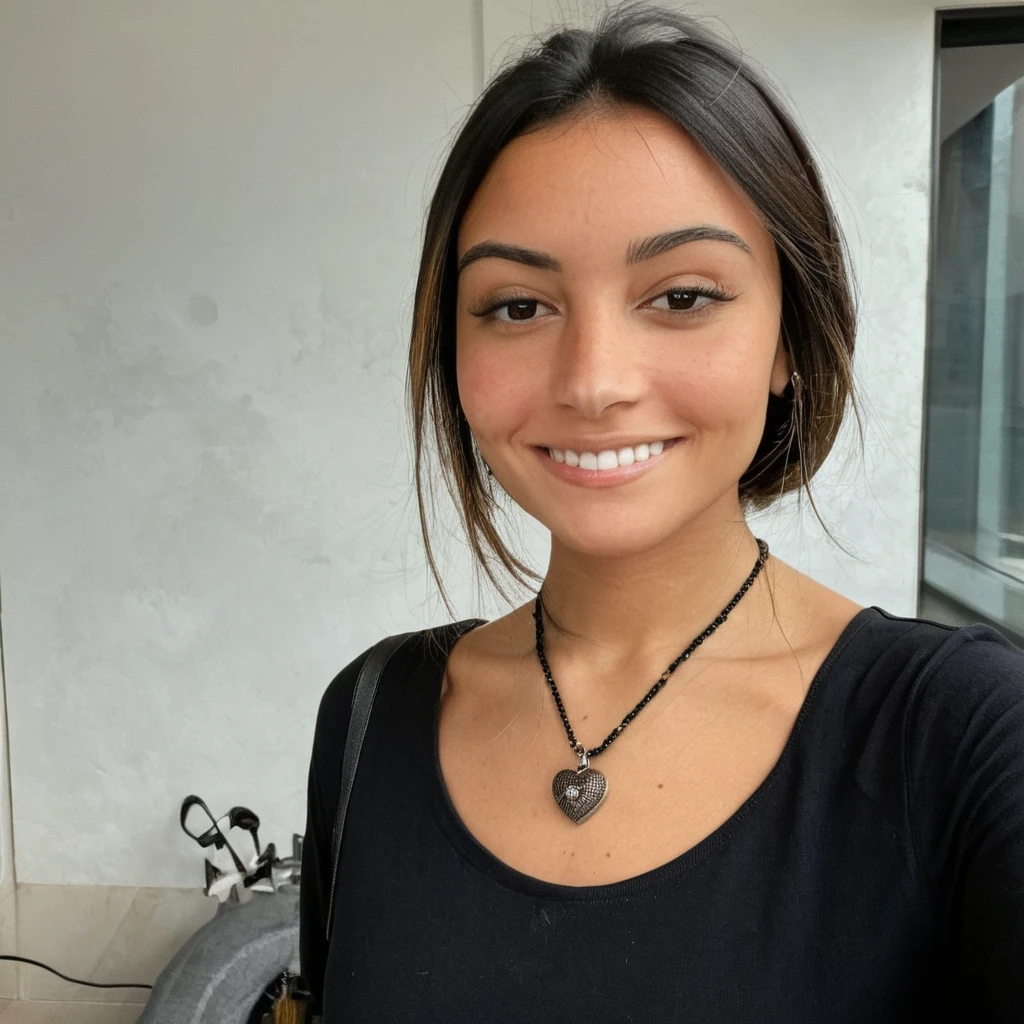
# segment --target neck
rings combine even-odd
[[[759,555],[757,541],[740,514],[710,523],[694,523],[656,548],[615,558],[587,556],[553,539],[548,569],[543,584],[545,653],[570,650],[600,674],[621,664],[655,662],[683,650],[731,601],[752,570]],[[714,636],[717,653],[731,650],[742,655],[743,642],[762,635],[770,622],[771,601],[766,578],[770,569],[770,559],[751,588],[743,595]]]

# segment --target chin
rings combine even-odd
[[[678,509],[674,509],[670,522],[667,517],[650,516],[594,515],[585,517],[585,523],[578,520],[568,522],[562,515],[545,523],[554,538],[564,547],[587,557],[612,559],[638,556],[662,546],[685,529],[691,520],[686,517],[680,518]]]

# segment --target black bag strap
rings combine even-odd
[[[332,930],[336,887],[342,839],[348,806],[354,782],[360,752],[366,732],[373,703],[383,671],[390,659],[407,640],[418,633],[414,631],[385,637],[371,649],[358,674],[353,693],[350,720],[343,754],[340,793],[332,839],[332,862],[331,881],[326,924],[326,939],[329,945]],[[455,623],[456,639],[473,626],[486,620],[470,619]]]
[[[383,670],[390,658],[413,633],[409,632],[386,637],[371,649],[358,674],[353,693],[350,720],[343,753],[340,794],[332,836],[332,863],[331,882],[326,925],[326,938],[329,944],[332,929],[335,892],[341,843],[349,800],[352,792],[359,755],[366,731],[373,702]]]

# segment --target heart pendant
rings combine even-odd
[[[578,825],[594,814],[606,796],[608,787],[606,778],[601,772],[589,767],[582,767],[577,769],[565,769],[558,772],[553,780],[552,789],[555,800],[561,810]]]

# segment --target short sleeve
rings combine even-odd
[[[978,625],[954,630],[919,677],[908,704],[906,745],[908,800],[911,830],[920,866],[934,895],[941,925],[950,1003],[961,1019],[983,1024],[1024,1021],[1024,653],[992,628]]]
[[[330,683],[321,698],[317,715],[307,777],[307,813],[302,849],[299,902],[299,939],[300,973],[313,998],[312,1015],[323,1014],[323,991],[328,949],[325,931],[332,870],[331,847],[335,815],[340,793],[341,764],[356,679],[370,648],[344,667]]]

